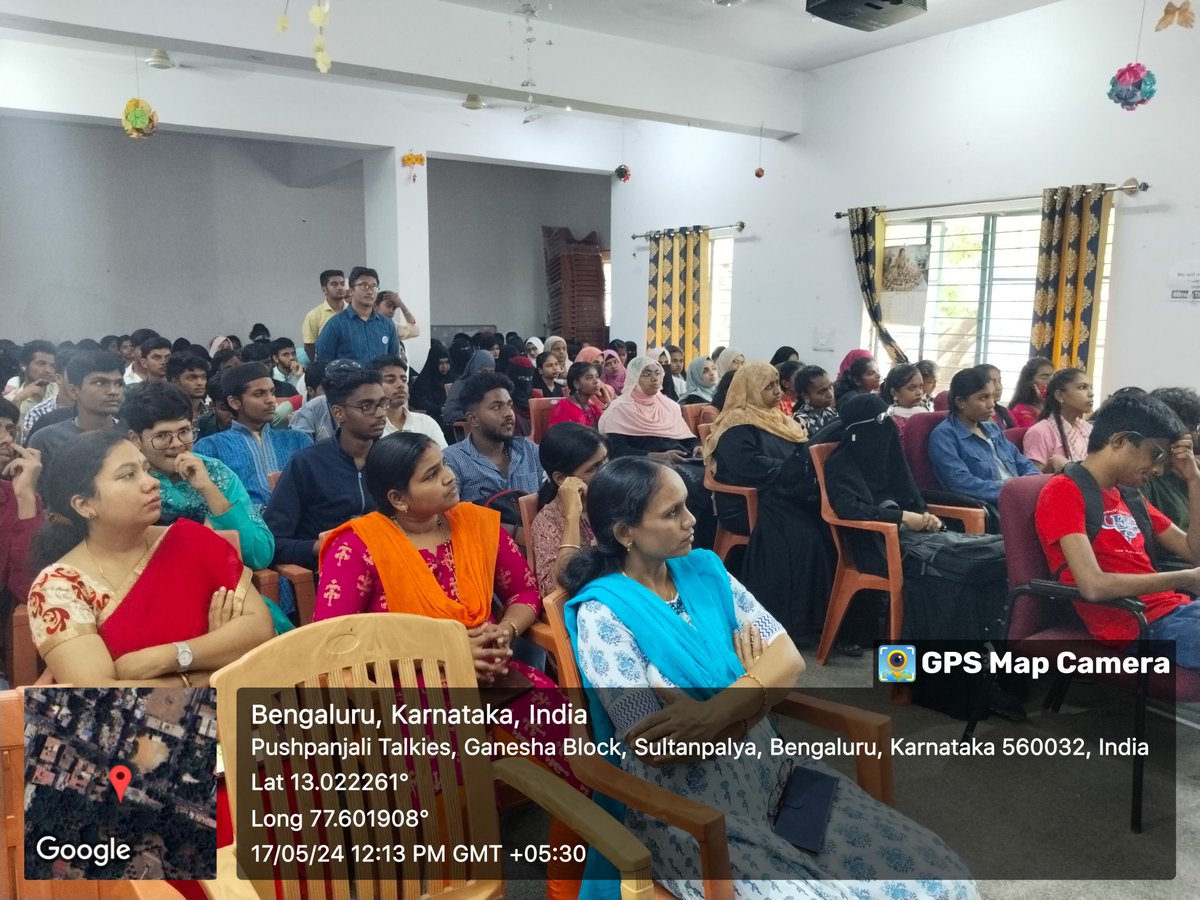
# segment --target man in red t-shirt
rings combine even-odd
[[[1052,572],[1065,565],[1059,580],[1078,587],[1086,601],[1074,604],[1090,633],[1099,640],[1124,645],[1138,638],[1137,621],[1125,611],[1086,602],[1138,595],[1144,601],[1152,639],[1175,641],[1178,665],[1200,669],[1200,603],[1193,603],[1189,594],[1200,594],[1200,567],[1160,573],[1153,568],[1141,531],[1116,485],[1138,488],[1153,474],[1161,474],[1167,464],[1187,485],[1192,516],[1200,515],[1200,473],[1190,437],[1177,417],[1164,405],[1140,392],[1115,395],[1095,414],[1086,458],[1082,464],[1100,488],[1104,512],[1100,531],[1094,542],[1088,542],[1084,498],[1079,488],[1066,474],[1053,477],[1039,496],[1036,512],[1036,528]],[[1195,518],[1186,534],[1153,506],[1146,503],[1157,548],[1193,563],[1200,561],[1200,525]]]

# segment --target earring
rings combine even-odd
[[[98,518],[98,514],[94,511],[90,511],[88,515],[88,520],[93,521]]]
[[[400,512],[405,513],[407,513],[409,507],[405,504],[401,504],[398,508]]]

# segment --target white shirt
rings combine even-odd
[[[430,437],[442,450],[446,449],[447,445],[443,432],[434,419],[428,415],[410,410],[406,410],[404,429],[397,429],[390,419],[386,419],[383,438],[400,430],[407,433],[419,433]]]
[[[131,363],[124,373],[123,378],[126,385],[136,384],[142,382],[143,378],[136,373],[132,364]]]

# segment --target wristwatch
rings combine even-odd
[[[189,645],[185,642],[176,642],[175,644],[177,651],[177,672],[183,673],[189,670],[194,659],[194,655]]]

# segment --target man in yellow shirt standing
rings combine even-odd
[[[324,297],[322,302],[307,313],[303,320],[301,330],[303,346],[310,360],[315,359],[315,347],[318,335],[327,322],[344,308],[348,291],[344,272],[340,270],[324,270],[320,276],[320,282]]]

